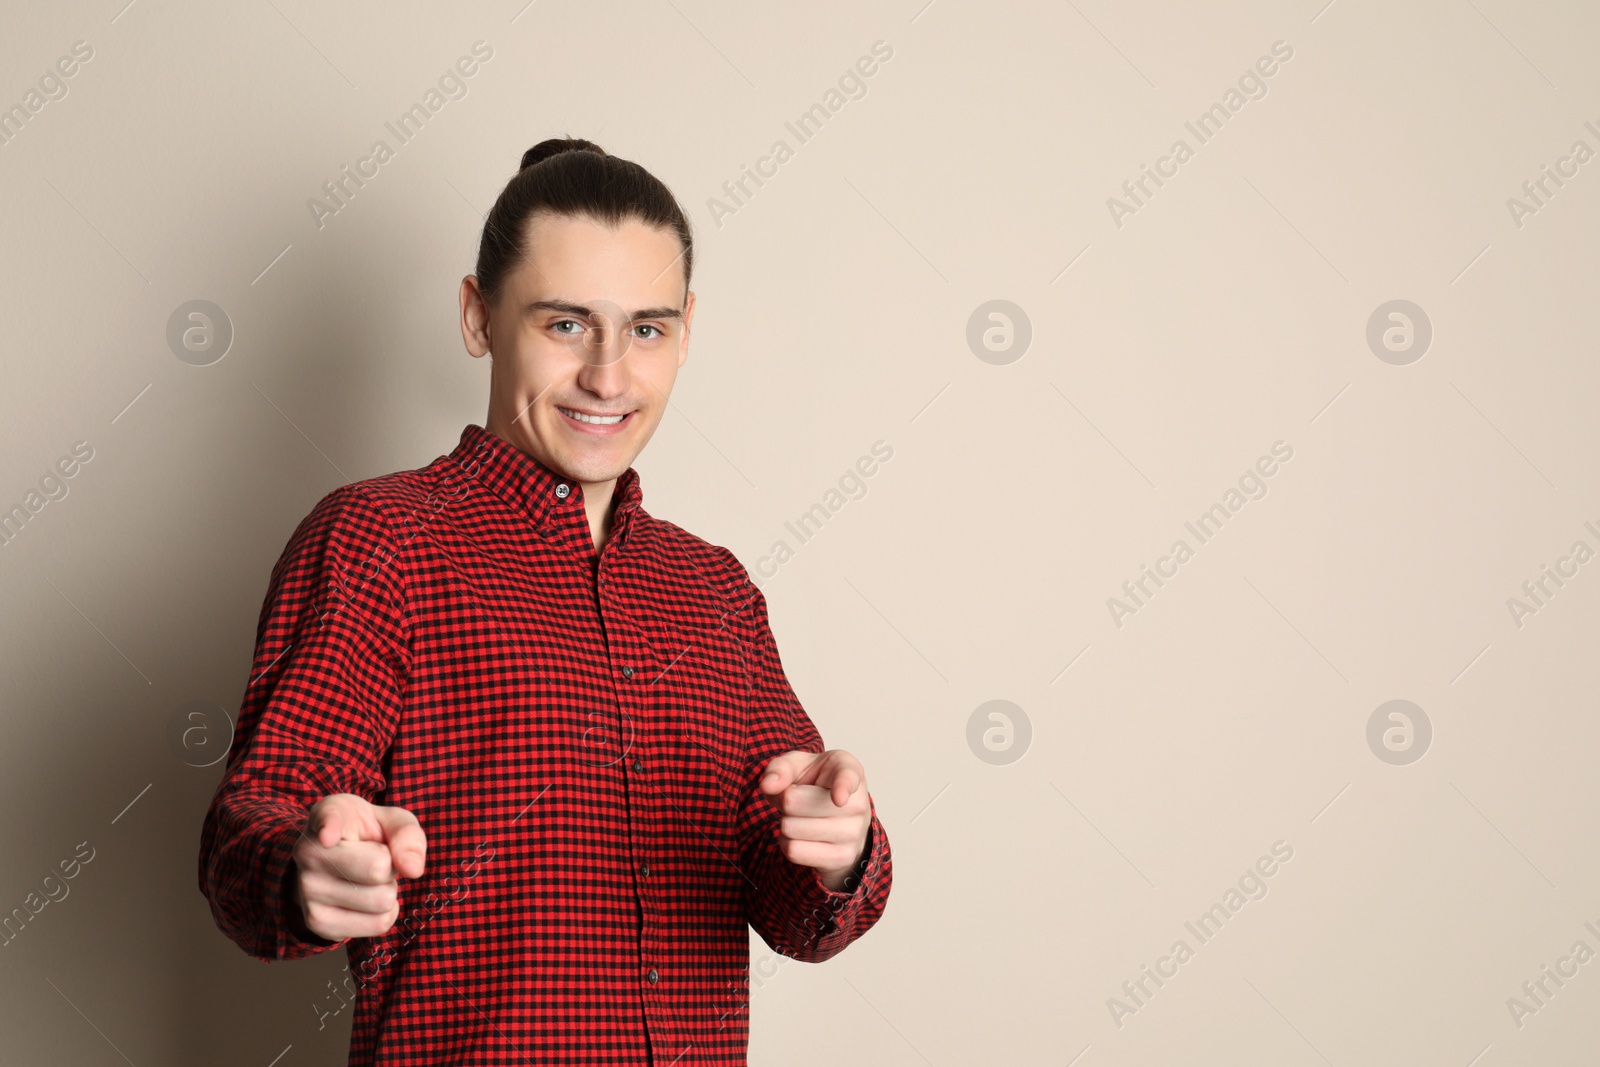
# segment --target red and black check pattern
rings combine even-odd
[[[266,961],[300,958],[345,944],[356,986],[351,1065],[485,1064],[733,1065],[746,1063],[749,926],[778,953],[813,962],[834,956],[878,921],[891,888],[890,843],[874,814],[865,861],[844,892],[829,891],[815,870],[790,863],[777,848],[779,813],[756,786],[766,762],[788,749],[823,751],[821,737],[787,682],[768,622],[765,600],[734,555],[644,511],[637,471],[619,477],[612,539],[595,553],[579,487],[478,425],[467,425],[456,448],[427,466],[346,485],[326,495],[296,529],[271,576],[233,746],[202,831],[198,880],[220,928],[247,952]],[[401,917],[385,936],[329,943],[306,930],[285,897],[293,847],[314,801],[342,791],[413,811],[429,837],[425,875],[400,882]]]

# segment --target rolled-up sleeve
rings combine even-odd
[[[791,750],[819,753],[825,750],[820,733],[797,698],[785,674],[769,623],[764,595],[746,577],[743,611],[751,638],[751,696],[748,710],[744,787],[738,825],[743,870],[747,877],[744,891],[747,920],[772,950],[801,961],[820,962],[837,954],[871,928],[883,913],[891,887],[892,863],[888,838],[874,806],[864,854],[840,891],[830,890],[818,869],[794,864],[779,850],[781,813],[759,787],[759,778],[772,758]]]
[[[224,772],[204,819],[199,856],[199,884],[219,928],[248,954],[268,962],[309,956],[342,944],[308,932],[286,896],[294,869],[292,854],[312,804],[333,793],[353,793],[376,803],[386,789],[385,760],[403,706],[409,662],[404,590],[386,520],[359,488],[346,485],[326,495],[296,528],[273,571],[258,623],[254,657]]]

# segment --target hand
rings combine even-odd
[[[830,750],[820,754],[794,750],[772,758],[758,784],[761,792],[772,797],[783,816],[780,823],[780,850],[794,864],[819,869],[823,881],[831,890],[840,891],[862,855],[871,823],[871,808],[862,764],[845,750]]]
[[[373,937],[387,933],[399,916],[397,873],[411,879],[423,875],[427,838],[416,816],[401,807],[377,806],[356,795],[345,793],[325,797],[310,808],[307,822],[292,854],[297,870],[291,877],[291,902],[302,911],[306,928],[325,939],[337,941],[353,937]]]

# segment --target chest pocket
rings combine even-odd
[[[730,629],[706,630],[652,618],[636,618],[634,622],[651,654],[643,680],[643,701],[652,711],[656,727],[669,735],[662,741],[682,743],[689,758],[706,760],[716,771],[727,794],[735,799],[743,792],[746,715],[751,684],[745,650]]]

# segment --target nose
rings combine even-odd
[[[584,364],[578,375],[578,383],[597,397],[607,399],[625,393],[630,383],[630,368],[626,359],[633,340],[627,317],[619,306],[607,300],[590,301],[591,323],[585,335],[582,353]]]
[[[632,344],[633,338],[628,318],[622,309],[611,301],[601,299],[587,302],[591,312],[591,323],[584,336],[583,353],[585,362],[593,366],[603,366],[618,362],[624,358]]]

